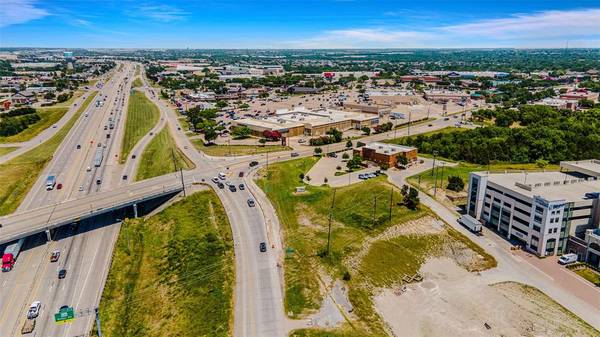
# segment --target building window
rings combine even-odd
[[[534,221],[538,223],[541,223],[542,221],[542,220],[541,216],[537,215],[534,216]]]
[[[533,230],[539,232],[541,231],[541,228],[539,226],[533,225]]]
[[[543,214],[543,208],[539,206],[536,206],[535,208],[535,212],[539,214]]]

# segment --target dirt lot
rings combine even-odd
[[[422,267],[420,271],[425,281],[407,286],[405,291],[385,290],[375,297],[374,301],[377,309],[397,336],[598,336],[599,332],[569,312],[544,294],[535,289],[518,283],[508,282],[491,285],[486,285],[476,273],[470,273],[456,264],[451,258],[434,258],[427,261]],[[489,325],[489,329],[485,328],[485,323]]]

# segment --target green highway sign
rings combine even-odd
[[[74,311],[72,307],[67,307],[65,308],[61,308],[58,313],[57,312],[54,316],[55,318],[55,322],[58,324],[64,324],[73,320],[74,318]]]

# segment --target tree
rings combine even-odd
[[[232,135],[236,138],[247,138],[251,133],[251,129],[246,126],[243,126],[239,127],[235,127],[233,131],[232,130]]]
[[[211,127],[204,129],[204,138],[206,142],[210,143],[217,138],[217,132]]]
[[[361,167],[362,163],[362,159],[363,160],[361,156],[357,154],[358,155],[354,155],[347,163],[347,168],[350,170],[354,170]]]
[[[349,149],[353,147],[353,144],[351,140],[348,140],[346,144],[346,148],[347,148]]]
[[[222,100],[220,100],[216,102],[215,105],[217,108],[222,109],[228,106],[228,103]]]
[[[398,154],[397,157],[397,161],[400,165],[405,166],[408,164],[408,160],[404,154]]]
[[[341,141],[342,139],[343,133],[335,128],[334,128],[330,130],[326,133],[332,137],[334,142],[337,143]]]
[[[241,109],[245,110],[249,108],[249,105],[247,103],[243,103],[238,106]]]
[[[404,201],[406,207],[412,210],[416,210],[420,202],[418,195],[418,191],[414,188],[410,187],[408,194]]]
[[[371,130],[369,127],[365,126],[361,128],[361,130],[364,134],[368,136],[369,134],[370,136]]]
[[[267,92],[261,92],[258,96],[259,98],[264,99],[269,97],[269,93]]]
[[[594,101],[593,101],[589,99],[582,99],[578,101],[578,105],[581,107],[586,108],[593,108],[594,106]]]
[[[318,147],[314,149],[314,151],[315,155],[319,155],[323,152],[322,148]]]
[[[465,185],[465,184],[462,178],[458,176],[450,176],[446,179],[448,179],[447,189],[452,191],[459,192],[463,190]]]
[[[342,155],[342,159],[346,160],[349,159],[350,156],[349,155],[347,152],[344,152]]]
[[[50,91],[48,92],[44,95],[44,98],[48,100],[53,99],[57,96],[53,93],[55,92]]]
[[[537,159],[535,163],[536,163],[536,167],[537,166],[541,169],[543,169],[549,164],[548,161],[541,158],[539,159]]]
[[[69,93],[64,93],[59,95],[58,94],[57,98],[56,98],[59,103],[67,101],[71,96],[71,94]]]
[[[300,173],[299,175],[299,179],[302,181],[303,181],[305,177],[304,173]]]

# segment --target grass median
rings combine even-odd
[[[52,158],[54,153],[77,120],[90,103],[95,97],[96,91],[88,97],[74,115],[69,120],[52,138],[23,154],[3,164],[0,164],[0,215],[12,213],[20,204],[25,195],[30,189],[45,166]]]
[[[130,95],[126,119],[124,136],[122,144],[120,161],[123,163],[127,160],[130,152],[137,143],[155,126],[159,119],[160,113],[158,107],[143,94],[145,93],[134,90]]]
[[[191,169],[195,167],[192,161],[184,155],[176,145],[167,126],[156,135],[144,150],[137,172],[136,180],[142,180],[158,176],[177,171],[181,168],[185,170]]]
[[[99,307],[103,335],[109,337],[218,336],[232,336],[233,309],[234,259],[232,235],[224,208],[213,191],[203,191],[195,193],[165,209],[156,215],[145,219],[129,219],[124,222],[116,244],[111,267]]]
[[[374,309],[372,297],[378,287],[390,287],[401,281],[404,275],[414,275],[427,258],[460,251],[476,257],[478,264],[471,269],[481,270],[494,266],[496,262],[480,248],[465,237],[445,226],[426,207],[420,206],[415,210],[408,209],[404,204],[398,189],[387,182],[383,176],[336,189],[334,202],[334,190],[327,186],[310,186],[300,181],[299,174],[308,172],[318,159],[313,157],[273,164],[267,173],[263,168],[257,183],[265,192],[275,207],[284,232],[285,256],[285,310],[295,318],[304,317],[316,311],[321,306],[325,279],[343,279],[348,286],[349,295],[357,320],[331,331],[301,330],[294,332],[294,336],[382,336],[386,334],[383,321]],[[331,211],[331,249],[327,255],[328,221]],[[405,233],[426,231],[430,228],[440,228],[429,235],[418,236]],[[306,192],[296,192],[296,186],[305,186]],[[443,247],[453,247],[449,251]]]
[[[287,146],[277,145],[223,145],[215,144],[206,146],[202,139],[191,139],[192,142],[197,149],[210,156],[220,157],[233,156],[238,156],[259,154],[266,153],[272,153],[291,150],[291,148]]]
[[[143,84],[140,78],[138,77],[133,81],[132,86],[134,88],[141,87]]]
[[[2,156],[12,152],[18,148],[19,147],[0,147],[0,156]]]

